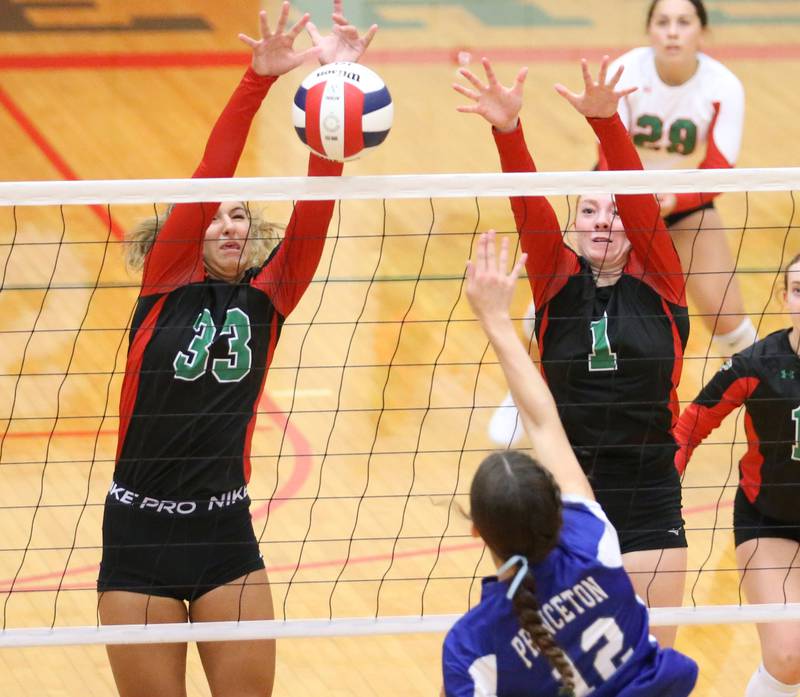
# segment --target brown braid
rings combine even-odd
[[[482,462],[473,479],[470,491],[471,518],[482,538],[498,559],[505,560],[517,555],[523,555],[531,565],[544,560],[558,542],[562,521],[562,505],[560,489],[550,472],[527,454],[519,451],[504,451],[491,454]],[[561,676],[562,686],[561,695],[572,697],[574,693],[574,672],[568,659],[543,623],[535,593],[536,587],[534,577],[529,571],[525,576],[513,599],[513,607],[522,628],[529,633],[534,644]]]
[[[513,607],[522,628],[527,631],[539,651],[559,673],[561,677],[562,687],[559,694],[565,697],[574,697],[574,690],[575,686],[573,669],[560,646],[555,642],[553,636],[543,624],[536,595],[536,586],[534,577],[529,571],[524,577],[513,599]]]

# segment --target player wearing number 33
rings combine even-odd
[[[470,513],[474,533],[487,544],[498,573],[483,580],[481,601],[451,628],[442,647],[445,697],[571,696],[622,697],[686,697],[697,680],[697,666],[691,659],[669,648],[662,650],[649,634],[647,609],[636,596],[623,565],[617,534],[598,504],[564,431],[552,396],[516,334],[508,310],[525,256],[508,273],[508,239],[504,239],[497,259],[493,231],[480,236],[475,259],[467,268],[467,297],[497,355],[537,458],[520,451],[494,452],[481,463],[470,486]]]
[[[103,527],[103,554],[98,582],[100,619],[104,625],[272,619],[273,609],[266,571],[250,517],[247,485],[250,475],[249,449],[259,400],[283,325],[311,282],[322,253],[334,205],[333,201],[298,202],[280,243],[270,238],[275,227],[261,223],[246,202],[176,204],[163,221],[143,226],[129,245],[129,257],[143,263],[142,286],[133,318],[120,406],[119,441],[113,482],[106,499]],[[233,177],[253,118],[274,81],[313,56],[323,63],[358,60],[376,32],[374,25],[363,37],[342,15],[342,0],[334,0],[333,30],[322,37],[306,15],[288,27],[289,3],[284,1],[274,33],[261,12],[261,39],[239,36],[252,50],[252,62],[215,124],[194,177]],[[201,643],[198,647],[212,696],[270,695],[274,678],[275,647],[272,641]],[[186,644],[147,646],[109,646],[108,651],[117,687],[122,696],[185,697]],[[340,175],[343,166],[311,154],[308,175]],[[312,48],[295,51],[294,42],[305,27],[311,36]]]

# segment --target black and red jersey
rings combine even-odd
[[[564,244],[562,231],[552,207],[544,197],[512,197],[511,201],[523,251],[528,254],[526,268],[536,308],[536,333],[544,375],[555,398],[564,428],[580,462],[587,472],[617,472],[639,463],[670,466],[676,449],[672,428],[678,416],[677,388],[681,374],[683,353],[688,338],[689,324],[681,265],[669,234],[663,224],[654,195],[618,195],[615,202],[632,248],[621,277],[613,286],[597,287],[589,263]],[[602,119],[588,119],[609,158],[610,168],[620,170],[642,169],[639,158],[618,115]],[[494,133],[504,172],[536,171],[520,128],[508,134]]]
[[[285,317],[293,310],[311,281],[321,256],[334,205],[332,201],[298,202],[281,242],[263,266],[249,270],[239,283],[233,284],[207,278],[203,261],[203,238],[219,204],[215,203],[176,204],[146,258],[140,295],[131,328],[125,378],[122,387],[115,484],[151,497],[202,500],[243,486],[250,477],[249,452],[259,398]],[[195,177],[233,177],[254,116],[275,78],[258,76],[249,68],[215,125]],[[308,175],[339,175],[343,166],[311,155]]]
[[[739,462],[740,486],[747,499],[766,516],[793,523],[800,523],[800,382],[800,358],[790,345],[789,337],[790,329],[783,329],[769,335],[727,361],[680,416],[675,433],[680,448],[675,457],[676,468],[683,472],[694,450],[731,411],[744,404],[747,450]]]

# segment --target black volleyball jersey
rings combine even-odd
[[[332,201],[298,202],[282,241],[262,267],[249,270],[239,283],[231,284],[206,277],[203,260],[203,238],[218,207],[217,203],[176,204],[146,258],[140,295],[131,328],[125,378],[122,387],[115,484],[142,495],[164,499],[203,500],[242,487],[250,477],[249,453],[258,402],[284,319],[293,310],[312,279],[323,250],[326,233],[334,205]],[[249,68],[212,130],[202,161],[193,177],[233,177],[253,117],[275,78],[260,77]],[[341,165],[311,155],[308,175],[340,175]]]
[[[677,388],[681,375],[683,352],[688,338],[689,322],[680,260],[660,216],[658,205],[653,195],[616,195],[617,208],[632,247],[621,277],[613,286],[597,287],[589,263],[566,245],[554,211],[545,197],[512,197],[511,201],[522,249],[528,254],[526,266],[536,308],[535,330],[545,377],[557,403],[563,426],[584,470],[594,474],[619,472],[641,463],[670,468],[676,448],[672,430],[678,416]],[[588,119],[608,156],[611,170],[642,169],[641,162],[618,115],[609,118]],[[520,128],[508,134],[494,133],[504,172],[536,171]]]
[[[800,380],[800,359],[790,345],[788,328],[772,333],[726,362],[681,415],[675,430],[676,438],[680,447],[675,459],[678,470],[683,472],[694,450],[722,421],[733,410],[744,404],[747,450],[739,462],[740,486],[749,501],[767,516],[791,523],[800,523]]]

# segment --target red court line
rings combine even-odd
[[[208,51],[199,52],[109,53],[33,54],[0,55],[0,70],[129,69],[188,68],[203,68],[247,65],[250,53],[235,51]],[[497,61],[539,62],[573,61],[582,58],[597,60],[604,55],[619,56],[632,46],[589,47],[580,46],[527,47],[485,46],[458,46],[449,48],[431,47],[427,48],[370,50],[369,59],[370,64],[422,64],[443,63],[458,64],[458,52],[467,51],[475,57],[486,56]],[[708,54],[721,60],[789,60],[800,59],[800,44],[731,44],[708,48]]]
[[[32,121],[12,99],[4,89],[0,86],[0,103],[63,178],[72,181],[80,179],[74,171],[56,149],[45,137]],[[100,205],[95,204],[88,206],[107,229],[110,225],[111,231],[118,239],[122,239],[124,235],[122,227],[109,215],[106,208]]]

